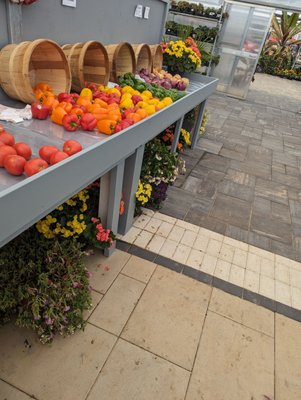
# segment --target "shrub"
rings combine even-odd
[[[34,226],[10,242],[0,250],[0,323],[6,322],[15,315],[17,325],[33,329],[38,335],[42,343],[49,343],[58,334],[63,336],[73,334],[76,329],[83,329],[85,325],[83,317],[83,311],[91,306],[91,298],[88,273],[84,265],[82,247],[74,238],[64,239],[48,239],[38,233]]]

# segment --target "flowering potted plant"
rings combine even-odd
[[[194,40],[189,36],[185,41],[179,40],[175,41],[171,41],[162,45],[163,53],[163,59],[164,65],[168,67],[169,72],[174,73],[192,72],[196,70],[201,64],[201,55],[199,50]]]

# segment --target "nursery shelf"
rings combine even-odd
[[[119,133],[111,136],[80,131],[73,133],[67,132],[60,126],[53,124],[49,121],[30,120],[17,124],[4,123],[7,130],[13,133],[17,141],[24,141],[32,147],[34,156],[38,156],[38,149],[43,145],[55,145],[61,148],[64,141],[70,139],[76,139],[83,145],[83,151],[31,177],[15,177],[7,173],[4,169],[0,169],[0,219],[1,223],[0,236],[0,247],[5,244],[46,215],[62,203],[92,182],[110,172],[115,183],[108,186],[112,189],[107,197],[109,204],[114,203],[114,209],[110,209],[110,214],[118,212],[121,188],[116,192],[118,182],[123,178],[123,171],[136,151],[170,125],[181,118],[186,113],[196,106],[205,102],[208,97],[215,91],[218,80],[211,77],[207,77],[197,74],[191,74],[191,81],[185,97],[146,119]],[[139,177],[139,171],[129,175],[130,168],[124,173],[126,185],[131,184],[134,189]],[[107,228],[115,228],[110,226],[109,218]],[[116,176],[111,172],[116,171]]]

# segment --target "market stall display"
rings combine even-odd
[[[47,214],[66,200],[99,177],[103,175],[100,214],[103,225],[110,229],[124,233],[130,228],[133,219],[135,204],[135,195],[139,179],[144,145],[170,125],[175,122],[175,117],[181,121],[183,115],[197,105],[205,101],[216,88],[217,80],[196,74],[192,76],[188,90],[187,95],[144,119],[118,133],[110,136],[94,132],[87,132],[80,130],[73,132],[65,131],[63,127],[52,123],[48,120],[40,120],[36,119],[16,124],[4,123],[5,129],[13,134],[18,142],[26,142],[31,148],[35,158],[38,154],[39,147],[50,145],[61,148],[66,140],[72,139],[81,143],[83,150],[77,153],[31,177],[17,176],[10,175],[1,169],[0,175],[1,226],[0,239],[1,246],[6,243]],[[119,218],[119,212],[121,193],[122,191],[125,204],[125,213]],[[107,179],[107,185],[104,184]]]

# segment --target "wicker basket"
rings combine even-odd
[[[150,71],[152,70],[152,56],[150,47],[146,44],[133,44],[132,46],[135,52],[136,64],[136,72],[139,72],[138,73],[143,69]]]
[[[71,80],[71,74],[68,62],[64,53],[58,44],[50,40],[44,39],[38,39],[31,42],[23,42],[19,44],[11,44],[4,47],[0,53],[0,83],[6,94],[12,98],[28,103],[32,103],[36,100],[33,92],[33,88],[37,83],[44,82],[50,85],[55,93],[66,92],[70,92]]]
[[[86,82],[101,85],[107,85],[110,76],[109,59],[106,49],[100,42],[94,41],[83,42],[85,43],[68,44],[61,46],[70,64],[72,77],[72,90],[79,92],[84,87]]]
[[[117,82],[119,76],[123,75],[128,72],[135,73],[136,69],[135,53],[131,45],[126,42],[122,42],[124,43],[107,45],[106,49],[108,53],[110,65],[110,81]]]
[[[152,55],[152,69],[156,68],[161,70],[162,69],[163,61],[163,54],[162,49],[160,44],[155,44],[157,45],[150,45],[150,47]]]

